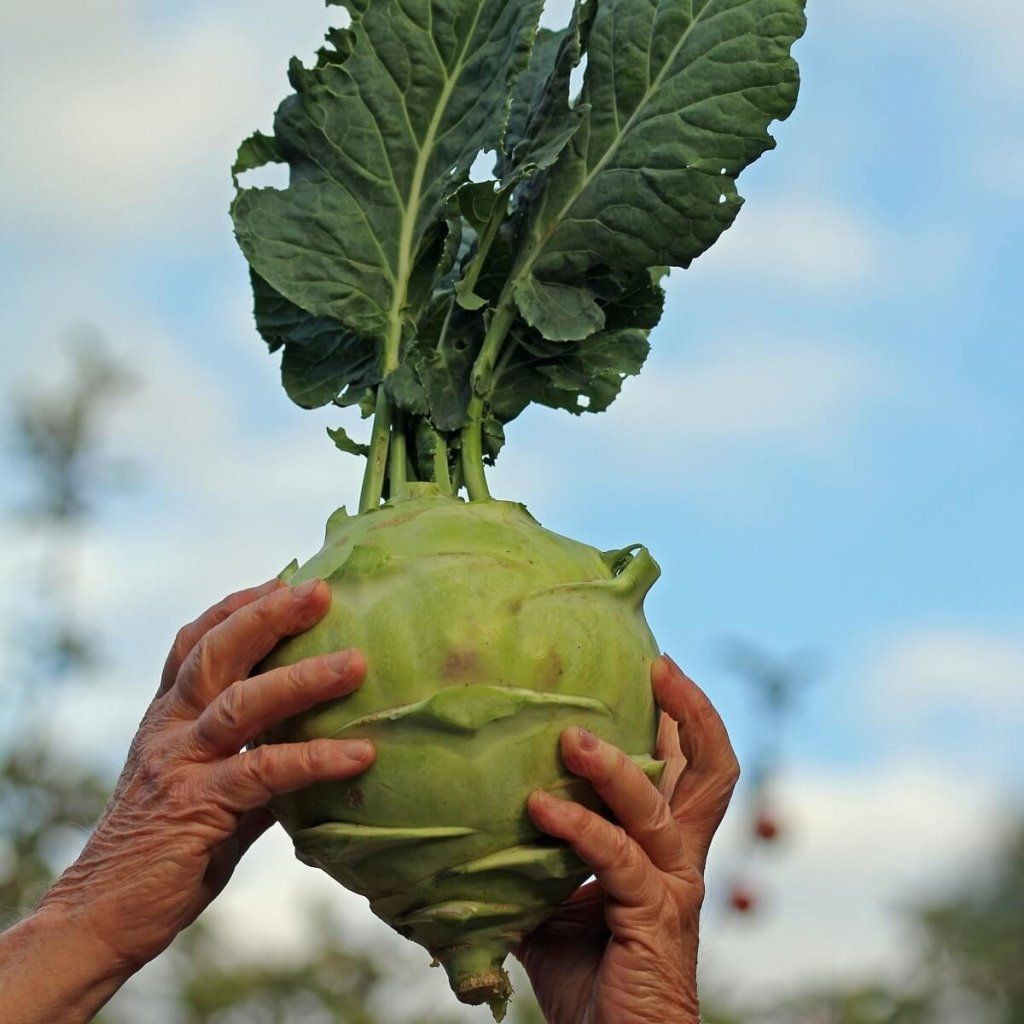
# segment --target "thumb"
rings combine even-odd
[[[263,807],[246,812],[240,816],[238,826],[234,834],[224,841],[213,852],[205,875],[204,886],[211,901],[220,893],[227,884],[241,859],[253,845],[273,824],[275,820],[269,809]]]

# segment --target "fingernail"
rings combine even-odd
[[[315,578],[298,585],[293,588],[293,592],[294,596],[300,599],[305,599],[311,596],[321,582],[320,578]]]
[[[535,790],[532,795],[532,799],[536,802],[545,806],[551,806],[553,799],[545,790]]]
[[[676,661],[670,656],[667,654],[662,655],[674,671],[676,675],[682,678],[685,678],[685,674]]]
[[[372,748],[370,742],[363,740],[356,740],[352,741],[347,741],[345,747],[345,754],[347,758],[353,761],[360,762],[367,760],[371,754]]]
[[[339,675],[344,675],[350,668],[352,661],[352,654],[351,649],[331,654],[326,659],[327,664],[331,671]]]
[[[599,744],[598,738],[592,733],[587,730],[578,727],[576,730],[578,744],[583,750],[592,751],[597,749]]]

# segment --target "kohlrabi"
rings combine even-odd
[[[276,650],[273,665],[355,645],[367,655],[368,675],[358,694],[284,724],[269,740],[349,735],[375,740],[376,764],[359,780],[315,787],[279,801],[276,810],[302,857],[369,898],[373,911],[444,964],[458,998],[502,1012],[510,992],[503,959],[587,874],[568,850],[535,832],[524,810],[527,795],[540,786],[592,800],[559,763],[557,737],[570,724],[583,725],[622,748],[656,778],[656,717],[648,672],[658,651],[641,609],[658,567],[641,546],[605,553],[544,530],[519,504],[491,499],[484,473],[504,445],[504,427],[533,402],[578,413],[604,411],[643,364],[663,306],[662,279],[670,267],[687,267],[732,223],[741,205],[735,178],[774,143],[767,127],[791,113],[799,74],[789,52],[804,30],[803,0],[589,0],[576,6],[563,29],[537,29],[543,0],[330,0],[346,26],[331,31],[312,68],[293,59],[288,75],[294,92],[278,107],[272,135],[255,134],[238,151],[233,217],[237,239],[250,265],[257,327],[272,351],[282,350],[283,386],[301,407],[357,406],[373,423],[366,445],[340,429],[330,432],[339,449],[367,459],[358,515],[333,514],[322,551],[287,578],[325,577],[335,591],[332,611],[320,625]],[[287,188],[244,188],[240,175],[272,162],[288,165]],[[471,165],[493,150],[494,179],[469,181]]]

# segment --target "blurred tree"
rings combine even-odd
[[[934,973],[950,987],[973,994],[1000,1024],[1024,1024],[1024,828],[1024,823],[1017,828],[993,873],[981,884],[951,899],[925,908],[919,917]]]
[[[904,994],[893,991],[882,985],[869,984],[864,986],[844,991],[822,991],[802,995],[757,1017],[759,1024],[938,1024],[932,997],[916,994]]]
[[[14,448],[25,464],[26,496],[16,514],[25,531],[41,535],[41,563],[38,574],[41,602],[32,609],[34,621],[18,635],[31,638],[24,652],[31,657],[34,679],[41,675],[51,683],[91,668],[98,656],[92,640],[77,622],[77,589],[82,546],[80,537],[92,509],[112,490],[124,484],[131,469],[107,456],[101,444],[102,424],[113,403],[136,387],[135,377],[109,356],[95,332],[79,331],[70,347],[70,366],[66,385],[29,388],[15,399]]]
[[[800,651],[787,657],[778,657],[745,640],[734,638],[721,643],[721,658],[726,668],[740,678],[747,690],[756,725],[753,741],[743,757],[743,775],[739,797],[731,813],[746,814],[746,841],[737,848],[731,859],[732,880],[728,889],[727,908],[735,915],[752,915],[762,910],[761,890],[757,882],[756,859],[761,852],[785,838],[786,823],[779,781],[782,770],[785,726],[795,710],[798,699],[821,671],[820,658],[812,651]]]

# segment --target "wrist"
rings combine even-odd
[[[13,1024],[87,1024],[134,972],[117,958],[113,950],[87,927],[73,909],[48,903],[0,936],[0,1018]]]

